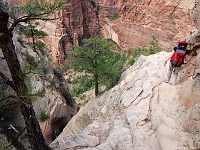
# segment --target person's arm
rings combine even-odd
[[[175,46],[173,49],[175,52],[178,48],[178,46]]]
[[[169,57],[165,60],[164,65],[165,66],[168,60],[170,60],[173,54],[174,54],[174,50],[171,55],[169,56],[171,57]]]

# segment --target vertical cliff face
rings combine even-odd
[[[72,43],[74,38],[77,38],[80,43],[81,41],[81,40],[85,38],[94,37],[95,35],[99,35],[100,29],[98,25],[98,11],[99,7],[97,3],[89,0],[80,1],[78,0],[74,0],[69,3],[68,8],[64,11],[63,12],[63,26],[64,26],[66,30],[65,32],[68,36],[69,39]],[[74,37],[74,34],[76,34],[76,37]]]
[[[196,1],[195,7],[192,12],[192,16],[191,14],[193,21],[194,19],[195,24],[199,31],[200,29],[200,15],[199,17],[200,11],[200,3],[197,3]]]
[[[194,26],[193,20],[190,17],[197,2],[197,0],[181,0],[173,1],[161,0],[163,1],[155,0],[156,1],[148,0],[139,1],[127,0],[82,0],[84,1],[75,0],[69,2],[66,9],[56,15],[62,16],[60,20],[53,21],[45,24],[43,29],[46,30],[49,35],[45,40],[51,52],[52,58],[57,64],[62,64],[67,62],[67,56],[71,49],[73,44],[81,44],[82,39],[97,35],[101,35],[112,39],[124,49],[126,49],[141,46],[149,46],[150,40],[152,39],[152,35],[156,36],[163,50],[171,50],[171,48],[181,37],[189,37],[190,33]],[[15,1],[9,0],[11,4]],[[18,1],[24,4],[24,1]],[[198,8],[194,10],[198,11]]]
[[[152,35],[155,35],[157,38],[161,47],[165,50],[171,51],[171,47],[176,44],[179,38],[185,37],[189,37],[190,33],[194,26],[194,24],[190,17],[192,11],[195,6],[196,2],[195,0],[185,1],[186,0],[174,1],[169,1],[165,0],[161,1],[155,0],[157,1],[145,0],[142,1],[124,0],[117,1],[113,0],[95,0],[75,1],[77,0],[69,2],[67,9],[63,13],[63,21],[64,35],[62,38],[62,47],[65,54],[67,54],[71,44],[80,44],[81,40],[88,37],[98,35],[102,35],[108,38],[111,38],[123,48],[126,49],[141,46],[149,46],[150,40],[152,39]]]
[[[18,58],[22,67],[23,71],[27,70],[28,63],[28,59],[31,57],[35,63],[39,66],[43,66],[45,68],[37,70],[39,74],[31,73],[26,74],[26,82],[29,88],[29,94],[41,95],[42,96],[31,97],[36,115],[37,115],[44,137],[47,143],[51,143],[62,131],[65,126],[68,122],[77,112],[79,108],[77,104],[73,100],[70,96],[65,79],[60,76],[56,75],[47,57],[41,57],[38,61],[38,55],[33,51],[31,47],[28,46],[22,34],[18,34],[20,31],[16,30],[13,35],[13,40]],[[9,107],[8,110],[13,109],[14,110],[14,115],[8,115],[1,111],[0,114],[1,119],[0,123],[4,122],[9,125],[9,123],[16,127],[23,128],[25,127],[24,121],[23,117],[20,112],[19,105],[17,108],[16,98],[13,103],[13,108]],[[1,65],[0,68],[0,72],[4,74],[7,78],[11,78],[10,73],[1,49],[0,50],[0,61]],[[5,84],[4,88],[1,88],[6,97],[13,96],[13,98],[16,94],[10,87]],[[45,120],[39,119],[42,113],[44,113],[49,117]],[[4,81],[0,76],[0,80],[3,84]]]
[[[47,46],[49,50],[51,50],[50,54],[53,61],[57,64],[64,64],[68,62],[68,55],[72,49],[72,45],[77,45],[81,44],[82,40],[83,39],[96,36],[97,35],[99,35],[100,31],[99,21],[98,17],[99,17],[98,11],[99,7],[95,2],[93,4],[90,0],[78,1],[80,0],[75,0],[68,3],[66,9],[65,9],[57,14],[56,15],[59,19],[53,21],[45,22],[41,23],[42,28],[48,35],[48,37],[43,39]]]
[[[148,45],[152,35],[156,35],[160,43],[161,47],[168,48],[181,37],[187,37],[190,35],[190,31],[193,27],[193,23],[190,18],[190,14],[192,10],[195,5],[195,0],[187,1],[170,1],[164,0],[160,1],[156,0],[154,1],[150,0],[136,1],[129,0],[125,1],[114,1],[110,0],[108,1],[104,1],[102,5],[109,3],[114,10],[118,10],[118,14],[120,18],[118,20],[112,21],[112,27],[118,34],[119,39],[118,43],[123,47],[127,48],[131,47],[135,47],[144,45]]]

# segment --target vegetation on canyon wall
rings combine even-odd
[[[107,89],[111,88],[112,87],[117,83],[120,76],[122,72],[123,71],[128,67],[134,64],[135,60],[140,56],[143,55],[147,56],[159,52],[161,49],[158,44],[158,39],[154,36],[152,36],[152,38],[150,42],[150,47],[140,47],[132,49],[129,49],[125,55],[123,54],[119,54],[120,51],[118,46],[116,45],[115,44],[115,48],[105,44],[107,43],[105,42],[110,41],[99,37],[93,38],[86,40],[84,45],[79,47],[75,47],[75,49],[73,52],[71,60],[72,62],[72,66],[75,70],[76,71],[80,72],[85,71],[90,74],[76,77],[75,79],[69,79],[70,83],[72,82],[72,83],[74,87],[72,92],[73,96],[78,96],[83,93],[95,87],[98,92],[99,92],[99,86],[101,86],[105,85]],[[96,81],[95,78],[95,73],[98,74],[98,78]],[[113,52],[113,48],[118,49],[117,52]],[[97,40],[101,40],[102,44]],[[96,91],[95,95],[99,95]],[[113,42],[109,43],[113,45]]]
[[[112,42],[101,37],[97,37],[93,38],[85,39],[83,43],[84,43],[83,46],[75,47],[72,54],[71,61],[72,66],[75,70],[80,72],[84,71],[87,73],[91,74],[93,78],[95,89],[95,95],[97,96],[99,93],[99,81],[104,85],[108,87],[112,87],[116,82],[119,78],[123,70],[123,66],[125,59],[125,58],[121,56],[117,53],[112,50],[116,49],[116,45]]]
[[[130,55],[127,61],[127,65],[130,66],[134,64],[136,60],[140,55],[144,55],[146,56],[157,53],[157,52],[161,51],[161,48],[159,47],[158,40],[156,37],[156,36],[153,35],[151,40],[150,43],[150,47],[141,47],[130,49],[128,51],[129,55]]]

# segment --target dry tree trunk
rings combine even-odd
[[[7,13],[0,9],[0,47],[2,50],[4,56],[9,68],[12,78],[14,84],[12,87],[16,94],[21,100],[24,103],[21,103],[21,112],[24,118],[26,125],[27,132],[29,141],[31,146],[33,150],[50,150],[50,147],[46,144],[43,136],[38,122],[32,105],[31,99],[25,97],[25,96],[28,92],[28,90],[23,77],[20,64],[16,54],[14,45],[12,39],[12,31],[9,31],[8,26],[8,21],[9,17],[8,13]]]

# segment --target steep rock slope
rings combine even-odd
[[[196,6],[197,0],[161,0],[163,1],[155,0],[144,0],[140,1],[128,0],[82,0],[84,1],[74,0],[68,3],[66,9],[55,15],[60,16],[60,19],[46,23],[41,24],[42,28],[50,35],[44,39],[48,47],[52,52],[50,53],[54,62],[61,65],[68,61],[68,54],[72,48],[73,44],[77,45],[84,38],[101,34],[102,35],[113,40],[126,50],[130,48],[141,46],[148,46],[153,34],[158,38],[160,46],[165,50],[171,50],[172,44],[180,38],[189,36],[194,26],[193,20],[190,17],[193,11]],[[25,0],[16,0],[18,1],[9,0],[8,3],[13,4],[24,4]],[[197,7],[196,11],[198,11]],[[196,17],[198,17],[198,13]]]
[[[182,72],[180,72],[178,85],[172,85],[164,82],[166,77],[167,67],[164,67],[164,61],[171,54],[166,52],[161,52],[147,57],[143,56],[139,57],[135,64],[125,71],[122,75],[119,84],[114,87],[102,95],[92,100],[74,116],[61,134],[51,145],[52,149],[57,150],[77,149],[98,150],[106,149],[107,150],[115,149],[126,150],[163,150],[182,149],[189,150],[197,148],[200,146],[199,135],[198,131],[200,130],[200,90],[198,86],[200,81],[196,79],[192,79],[192,74],[200,69],[199,66],[200,55],[196,56],[193,56],[192,60],[196,60],[197,64],[195,68],[193,68],[193,72],[187,72],[194,66],[190,63],[184,66]]]

